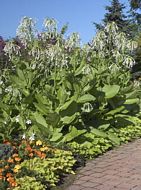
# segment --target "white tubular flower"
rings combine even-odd
[[[22,135],[22,139],[26,139],[26,137],[25,133]]]
[[[82,111],[88,113],[92,111],[93,109],[92,103],[91,105],[88,101],[88,103],[84,103],[83,107],[81,109]]]
[[[128,57],[124,60],[124,64],[125,64],[127,68],[131,68],[135,65],[135,61],[132,57]]]
[[[32,134],[29,138],[30,141],[34,141],[35,139],[35,134],[33,132]]]
[[[15,122],[18,123],[19,123],[19,116],[20,118],[19,114],[17,117],[16,115]]]
[[[85,66],[84,68],[83,66],[82,72],[83,74],[87,75],[91,73],[91,68],[89,66]]]
[[[56,30],[57,26],[57,21],[56,20],[52,18],[53,19],[47,18],[44,20],[43,26],[49,31],[53,31]]]
[[[2,79],[0,82],[0,85],[4,84],[3,83]]]
[[[78,33],[72,33],[72,35],[66,40],[65,44],[65,48],[68,48],[70,51],[72,48],[79,47],[80,43],[80,37]]]
[[[36,23],[32,18],[24,17],[23,17],[17,30],[17,35],[20,40],[21,40],[24,45],[27,45],[27,42],[32,40],[34,36],[35,32],[35,23]]]
[[[13,53],[15,55],[19,55],[20,56],[21,55],[20,51],[20,47],[17,45],[12,42],[14,41],[9,41],[7,42],[6,43],[6,44],[4,48],[4,50],[5,54],[9,56],[10,59],[12,59]]]
[[[32,123],[31,120],[28,119],[26,122],[26,124],[30,125]]]
[[[134,87],[139,87],[140,86],[140,82],[136,80],[134,82]]]
[[[135,63],[132,56],[133,51],[137,48],[137,44],[135,41],[129,40],[128,39],[124,33],[120,31],[114,22],[107,24],[107,25],[104,29],[97,33],[95,38],[92,41],[91,46],[92,50],[96,51],[97,56],[101,58],[111,57],[117,65],[121,65],[122,64],[128,68],[128,69],[132,68]],[[127,58],[128,56],[128,60]]]
[[[7,93],[12,92],[12,87],[10,86],[6,88],[5,89],[6,94]]]

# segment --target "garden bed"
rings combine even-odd
[[[6,41],[1,56],[4,56],[0,79],[0,138],[1,148],[0,153],[1,157],[0,178],[1,188],[13,190],[29,190],[31,186],[39,190],[44,190],[47,188],[51,188],[58,184],[63,189],[63,180],[68,182],[73,181],[75,168],[81,160],[81,157],[85,159],[94,158],[113,148],[129,141],[133,139],[141,137],[140,85],[139,81],[132,81],[131,67],[135,63],[132,54],[136,46],[135,42],[129,39],[119,31],[115,23],[108,24],[103,31],[100,31],[92,41],[82,47],[79,42],[80,40],[78,34],[74,33],[66,39],[64,35],[66,27],[62,27],[61,31],[57,31],[56,20],[47,18],[44,23],[45,30],[38,35],[34,34],[35,28],[35,22],[30,18],[24,17],[17,31],[17,38]]]

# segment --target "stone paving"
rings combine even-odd
[[[120,146],[120,147],[110,151],[99,157],[95,159],[88,162],[87,162],[86,166],[79,171],[72,185],[68,186],[66,190],[141,190],[141,139],[140,139],[128,144]]]

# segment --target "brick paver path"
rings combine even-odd
[[[68,189],[65,190],[141,190],[141,139],[139,139],[134,142],[124,145],[118,148],[108,152],[105,154],[93,160],[88,162],[85,167],[81,169],[78,173],[72,185],[66,188]]]

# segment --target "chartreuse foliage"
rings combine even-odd
[[[72,170],[72,166],[74,165],[75,161],[72,156],[71,153],[72,152],[68,152],[57,150],[55,153],[53,158],[49,158],[45,160],[44,159],[36,158],[35,158],[28,160],[23,161],[20,166],[21,166],[21,170],[19,174],[20,178],[24,176],[24,175],[28,176],[27,175],[35,177],[36,177],[37,182],[39,179],[44,183],[49,184],[49,186],[55,186],[59,180],[59,173],[60,171],[62,176],[64,172],[64,174],[67,173],[74,173]]]
[[[84,138],[80,141],[76,141],[69,143],[69,145],[71,149],[74,154],[78,154],[83,155],[83,156],[88,158],[92,158],[98,155],[102,154],[106,151],[110,149],[114,146],[120,145],[122,143],[126,143],[134,139],[141,137],[141,123],[139,119],[137,122],[136,120],[136,125],[130,125],[126,127],[120,127],[119,129],[115,128],[107,130],[106,129],[106,133],[103,133],[103,131],[96,129],[95,131],[94,129],[92,133],[87,133]]]
[[[35,177],[26,176],[18,179],[17,178],[17,182],[21,185],[19,186],[14,188],[14,190],[29,190],[33,189],[38,190],[45,190],[45,186],[39,181],[37,181]]]
[[[42,185],[39,189],[45,189],[45,187],[55,186],[58,182],[60,179],[60,173],[63,177],[63,174],[67,173],[71,173],[74,174],[74,172],[72,170],[72,166],[74,165],[75,161],[71,153],[66,151],[56,150],[52,158],[45,159],[35,158],[27,160],[24,160],[20,165],[20,170],[17,177],[16,181],[21,189],[25,187],[28,189],[30,189],[34,186],[37,184],[39,187],[38,183],[45,184],[46,185]],[[26,182],[27,188],[25,185],[24,181],[28,178],[34,181],[31,184],[30,181],[28,181]],[[17,189],[19,188],[14,188]]]
[[[10,146],[13,150],[8,152],[11,153],[6,156],[8,157],[1,157],[0,164],[0,182],[1,188],[2,190],[9,189],[30,189],[45,190],[45,189],[56,185],[64,175],[69,174],[74,174],[74,171],[72,169],[76,161],[73,156],[71,151],[68,151],[51,147],[51,146],[46,144],[40,140],[34,141],[23,140],[20,142],[12,142],[12,143],[5,141],[3,147]]]

